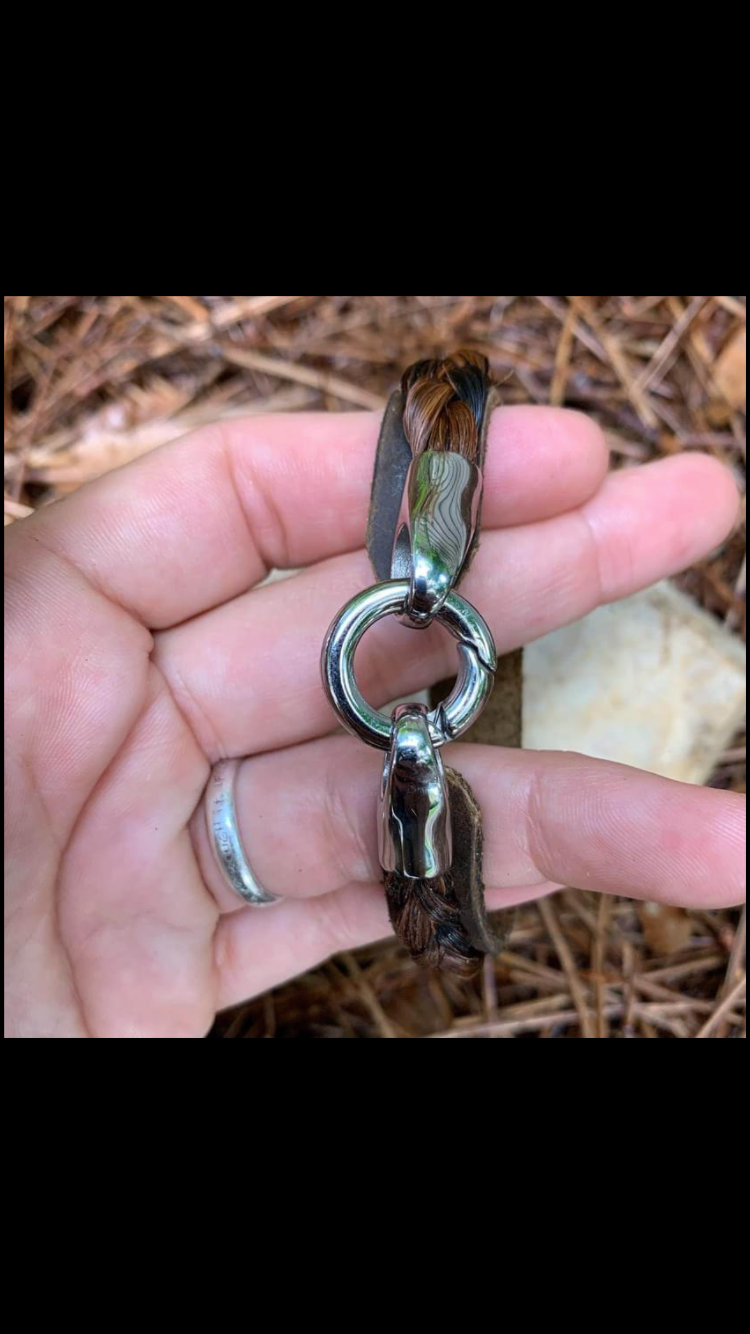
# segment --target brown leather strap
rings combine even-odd
[[[406,476],[413,453],[425,448],[456,448],[483,466],[490,410],[499,400],[496,388],[489,380],[486,359],[473,354],[459,354],[443,361],[419,362],[405,372],[400,389],[392,395],[384,415],[376,457],[366,544],[378,580],[389,580],[393,542]],[[486,912],[482,871],[482,814],[470,786],[458,772],[446,767],[450,796],[454,854],[450,875],[431,881],[410,880],[392,873],[384,877],[389,913],[395,932],[419,962],[445,968],[467,977],[477,971],[484,953],[497,953],[503,947],[513,914],[493,914],[492,925]],[[503,746],[521,744],[521,650],[499,660],[494,692],[482,716],[470,731],[471,740],[487,739]],[[479,545],[480,521],[462,571],[462,578]],[[433,691],[433,704],[449,693],[451,681]]]
[[[398,390],[391,395],[384,414],[379,437],[373,474],[366,540],[367,549],[377,580],[383,582],[390,580],[393,545],[406,478],[413,455],[403,429],[403,394]]]

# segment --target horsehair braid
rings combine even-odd
[[[459,452],[471,462],[479,462],[481,432],[491,384],[488,361],[482,354],[471,351],[460,351],[444,359],[419,361],[407,369],[402,378],[403,428],[414,457],[426,450]],[[387,873],[384,881],[390,919],[396,933],[416,961],[426,966],[439,967],[469,979],[481,968],[483,953],[472,944],[462,922],[452,872],[431,880],[408,879],[396,873]]]
[[[483,954],[472,945],[462,924],[451,873],[432,880],[408,879],[394,872],[385,874],[384,883],[390,921],[396,934],[416,962],[427,967],[441,968],[467,978],[474,976],[481,967]]]
[[[415,456],[425,450],[458,452],[472,462],[477,462],[481,429],[490,385],[488,360],[483,354],[471,351],[460,351],[442,360],[425,360],[414,363],[403,375],[401,385],[404,402],[403,413],[404,432]]]

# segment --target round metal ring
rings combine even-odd
[[[370,706],[359,691],[354,671],[354,656],[360,639],[371,626],[386,615],[402,613],[410,591],[410,581],[401,579],[379,584],[356,595],[340,612],[329,629],[323,648],[321,666],[324,687],[333,706],[345,727],[370,745],[385,750],[390,748],[392,723],[388,715]],[[491,633],[484,620],[472,605],[455,592],[450,592],[436,617],[458,641],[459,667],[456,683],[449,697],[428,714],[428,725],[433,744],[440,746],[459,737],[479,715],[492,689],[496,664],[496,653]]]
[[[214,766],[205,791],[204,804],[208,837],[216,863],[225,881],[246,904],[253,906],[266,906],[282,901],[282,897],[272,894],[262,886],[253,873],[247,858],[238,826],[234,790],[240,759],[218,761]]]

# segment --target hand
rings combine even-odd
[[[14,1036],[203,1036],[216,1012],[346,949],[390,933],[376,854],[374,814],[383,755],[331,730],[336,725],[319,680],[319,652],[326,628],[341,604],[374,579],[362,546],[378,422],[374,414],[269,416],[205,429],[100,480],[9,530],[6,553],[6,1025]],[[597,427],[577,412],[511,407],[495,411],[490,427],[482,545],[464,589],[492,625],[500,654],[700,559],[728,534],[739,501],[731,475],[712,459],[691,453],[608,476],[604,441]],[[542,895],[560,883],[711,909],[740,902],[744,894],[744,800],[737,795],[693,787],[581,756],[456,745],[447,760],[466,774],[483,806],[489,907],[504,906]],[[238,816],[250,862],[261,883],[287,901],[267,911],[245,909],[223,884],[207,847],[200,800],[213,762],[223,756],[247,756],[236,782]],[[376,704],[439,680],[455,669],[453,642],[439,630],[416,635],[389,621],[368,634],[357,661],[364,694]],[[295,578],[253,590],[268,568],[310,566]]]

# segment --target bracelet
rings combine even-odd
[[[407,369],[385,412],[377,449],[367,533],[367,548],[379,583],[353,597],[335,617],[324,642],[321,664],[324,689],[343,726],[368,744],[386,752],[379,801],[379,850],[391,923],[416,960],[470,976],[486,953],[497,953],[505,941],[490,927],[484,902],[481,811],[470,787],[460,774],[443,764],[439,748],[462,735],[479,716],[493,688],[497,661],[492,634],[478,611],[455,591],[477,549],[480,526],[483,466],[490,409],[498,399],[484,356],[462,351],[444,359],[419,361]],[[378,619],[393,614],[408,628],[419,630],[438,620],[457,640],[458,672],[453,689],[431,709],[419,703],[397,704],[390,716],[367,703],[358,688],[353,659],[360,639]]]

